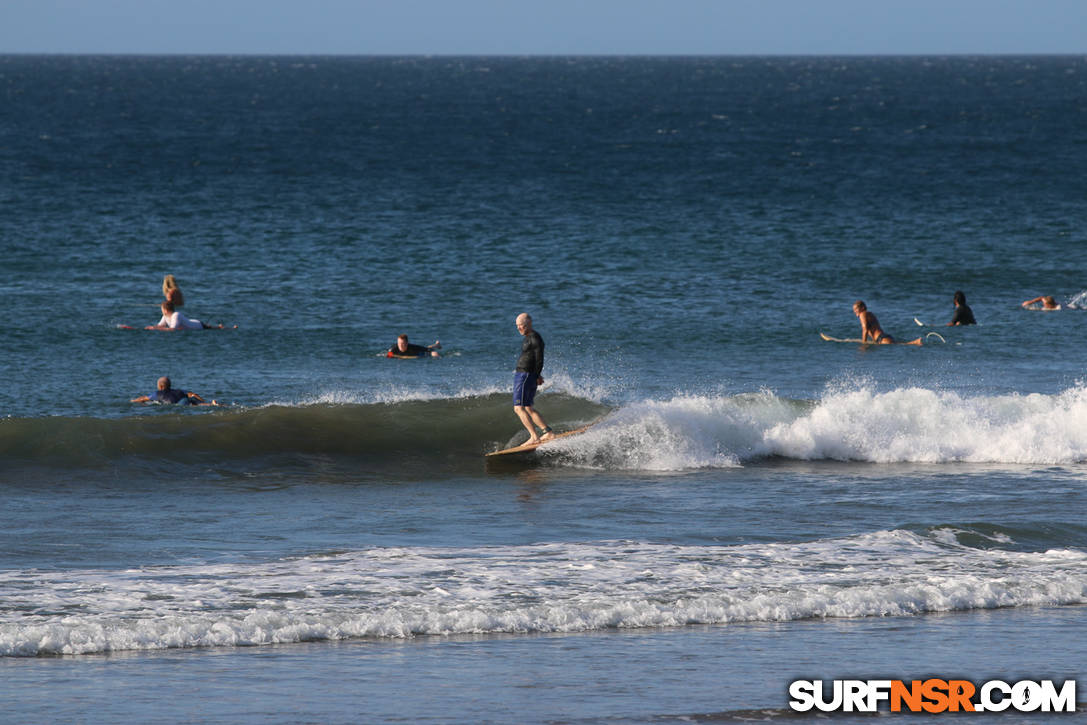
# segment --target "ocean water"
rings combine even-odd
[[[1087,684],[1087,311],[1087,57],[468,58],[0,56],[0,293],[5,335],[0,378],[0,709],[15,722],[670,722],[798,719],[788,708],[788,684],[796,678],[1078,679],[1081,720]],[[538,410],[560,430],[597,422],[588,432],[510,461],[483,456],[525,438],[509,400],[520,311],[530,311],[548,346]],[[189,315],[227,329],[154,333],[164,274],[177,275]],[[924,345],[869,347],[820,339],[858,337],[852,302],[863,298],[889,334]],[[226,407],[147,406],[128,402],[163,376]],[[442,345],[441,359],[391,360],[383,355],[399,333]],[[954,291],[963,290],[980,324],[948,328]],[[1019,304],[1050,293],[1065,309],[1043,313]],[[957,717],[964,722],[1037,721],[1021,715]]]

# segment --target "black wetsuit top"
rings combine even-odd
[[[150,396],[153,401],[175,404],[188,398],[186,391],[171,388],[166,390],[159,390]]]
[[[966,325],[977,324],[973,313],[969,306],[964,304],[956,307],[951,323],[952,324]]]
[[[405,351],[401,351],[397,345],[394,345],[389,351],[392,355],[413,356],[426,356],[429,352],[428,348],[420,345],[409,343]]]
[[[520,354],[514,371],[534,373],[540,376],[544,363],[544,341],[537,331],[533,330],[525,334]]]

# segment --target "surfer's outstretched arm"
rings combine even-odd
[[[188,392],[187,395],[191,404],[194,405],[220,406],[221,404],[214,400],[208,402],[198,394],[193,392]]]

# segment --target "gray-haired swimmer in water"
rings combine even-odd
[[[138,402],[174,404],[221,406],[219,402],[215,400],[208,402],[197,393],[172,388],[170,377],[162,376],[157,381],[157,389],[155,393],[135,397],[129,402]]]

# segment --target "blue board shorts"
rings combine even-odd
[[[534,373],[524,372],[515,372],[515,378],[513,392],[513,402],[514,406],[532,407],[538,384],[538,375]]]

